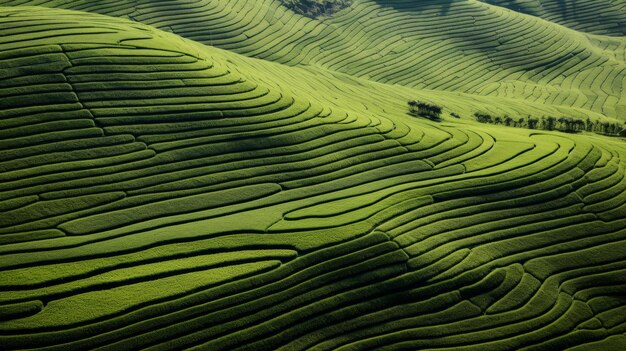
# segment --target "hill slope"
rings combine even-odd
[[[419,92],[403,86],[388,86],[314,68],[287,67],[204,46],[138,23],[87,13],[31,7],[0,8],[0,145],[0,255],[0,345],[6,349],[82,350],[86,349],[331,350],[414,349],[551,350],[593,345],[613,350],[625,339],[626,199],[626,149],[620,140],[590,135],[576,135],[464,123],[430,123],[404,114],[404,94],[413,93],[477,104],[484,98],[455,93]]]
[[[625,37],[590,35],[543,19],[479,1],[420,1],[404,0],[384,1],[356,0],[351,7],[323,20],[316,20],[298,15],[282,6],[279,0],[245,1],[204,0],[200,1],[158,1],[148,0],[95,2],[91,0],[67,1],[45,1],[1,0],[0,5],[26,4],[56,6],[130,18],[205,44],[219,47],[249,56],[294,66],[313,66],[379,82],[421,89],[432,89],[465,93],[479,96],[511,98],[543,110],[556,108],[559,115],[599,118],[603,115],[624,121],[626,114],[626,98],[624,78],[626,74],[626,41]],[[550,19],[554,18],[564,24],[575,22],[572,28],[593,29],[595,21],[602,21],[608,34],[617,35],[616,27],[622,29],[623,1],[580,2],[574,0],[571,4],[555,0],[538,7],[524,1],[524,8]],[[494,99],[489,105],[498,106],[503,104]],[[571,17],[568,12],[573,9],[577,11]],[[501,1],[500,5],[513,4]]]
[[[567,0],[561,1],[551,0],[547,1],[531,0],[485,0],[484,2],[501,6],[517,11],[543,18],[549,21],[555,22],[576,30],[594,34],[617,36],[622,36],[626,35],[626,2],[622,0]]]

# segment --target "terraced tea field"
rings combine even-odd
[[[355,0],[350,7],[318,19],[301,16],[285,8],[279,0],[76,1],[0,0],[0,350],[83,350],[626,350],[626,144],[623,138],[481,124],[472,119],[476,111],[517,117],[566,116],[623,124],[626,119],[625,1],[385,1]],[[408,99],[418,99],[443,106],[442,123],[407,115]]]

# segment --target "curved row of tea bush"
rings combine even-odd
[[[560,0],[526,1],[486,0],[485,2],[506,7],[512,10],[529,14],[581,31],[600,35],[623,36],[626,34],[626,28],[622,25],[626,19],[625,9],[626,5],[623,1],[607,1],[603,0],[597,1],[584,1],[574,0],[558,1]]]
[[[626,149],[620,140],[472,124],[433,123],[404,116],[400,109],[351,104],[344,95],[330,108],[321,98],[308,101],[298,91],[346,88],[339,77],[326,88],[308,74],[284,77],[301,71],[289,70],[270,75],[267,63],[255,65],[253,60],[195,44],[141,24],[85,13],[29,7],[0,8],[0,86],[2,90],[0,170],[0,345],[5,349],[84,350],[168,350],[191,349],[216,350],[385,350],[432,348],[455,350],[560,349],[616,340],[625,333],[624,304],[626,257]],[[356,101],[368,100],[367,90],[353,89]]]
[[[294,66],[319,67],[378,82],[401,85],[413,88],[460,92],[481,96],[509,98],[530,103],[570,109],[567,114],[582,118],[597,113],[622,120],[626,105],[622,75],[626,72],[625,47],[623,38],[585,34],[548,21],[555,20],[565,23],[581,21],[580,28],[594,32],[595,26],[587,21],[600,21],[610,28],[622,23],[619,17],[624,4],[593,1],[544,1],[540,11],[546,19],[527,15],[479,1],[419,1],[405,0],[383,1],[365,0],[355,1],[351,7],[321,21],[297,15],[283,6],[279,0],[246,1],[200,0],[178,2],[146,0],[96,2],[92,0],[67,1],[49,0],[1,0],[0,6],[33,5],[68,8],[130,18],[208,45],[215,46],[249,56]],[[616,34],[614,30],[607,29],[607,34]]]

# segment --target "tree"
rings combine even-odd
[[[589,132],[592,132],[595,128],[595,122],[591,121],[592,120],[588,117],[587,117],[584,123],[585,123],[585,130]]]
[[[604,134],[609,134],[609,130],[610,126],[609,122],[604,122],[600,124],[600,132]]]
[[[572,118],[568,117],[562,117],[558,119],[559,124],[558,127],[559,130],[567,132],[574,132],[574,121]]]
[[[315,18],[330,15],[343,9],[348,7],[352,4],[352,0],[281,0],[282,3],[288,8],[295,12],[308,17]]]
[[[544,128],[544,129],[551,130],[549,131],[554,130],[556,123],[556,118],[551,116],[550,116],[545,119]]]
[[[585,122],[581,119],[577,119],[574,121],[575,125],[575,130],[577,131],[581,131],[585,130],[586,126]]]
[[[437,105],[427,103],[421,101],[409,100],[408,102],[409,108],[409,112],[414,115],[428,118],[432,120],[440,120],[440,116],[442,112],[442,107]]]
[[[614,135],[619,135],[623,129],[623,127],[617,123],[606,123],[606,127],[604,132],[605,134]]]
[[[473,114],[476,118],[478,122],[483,123],[489,123],[489,124],[493,123],[493,119],[492,116],[486,113],[482,112],[477,112]]]
[[[504,118],[504,125],[508,126],[512,126],[513,124],[513,120],[509,115],[505,115]]]
[[[409,100],[408,103],[410,113],[417,113],[417,101],[415,100]]]

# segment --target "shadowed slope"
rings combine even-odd
[[[333,82],[330,77],[313,81],[307,70],[292,69],[273,78],[268,67],[275,66],[195,44],[140,24],[85,13],[37,8],[3,8],[0,12],[0,84],[1,94],[0,208],[0,345],[7,349],[99,350],[271,350],[372,350],[433,348],[461,350],[562,349],[605,339],[608,344],[626,332],[624,270],[626,266],[626,150],[623,143],[605,138],[472,125],[434,124],[405,117],[399,108],[350,104],[342,93],[333,107],[323,105],[325,88],[305,99],[319,82]],[[364,94],[370,88],[361,86],[350,92]]]
[[[623,78],[626,71],[624,38],[588,35],[542,19],[477,1],[414,1],[410,0],[380,1],[363,0],[323,21],[302,17],[283,7],[278,0],[246,1],[201,0],[193,1],[157,1],[149,0],[95,2],[91,0],[71,1],[45,1],[1,0],[0,5],[26,4],[64,7],[126,17],[172,32],[199,42],[250,56],[294,66],[314,66],[374,81],[422,89],[432,89],[459,92],[482,96],[512,98],[527,104],[568,107],[566,114],[585,117],[596,113],[623,120],[626,110]]]
[[[484,0],[484,2],[501,6],[506,7],[512,10],[525,13],[542,18],[549,21],[555,22],[573,29],[594,34],[617,36],[622,36],[626,35],[626,1],[622,0],[527,0]]]

